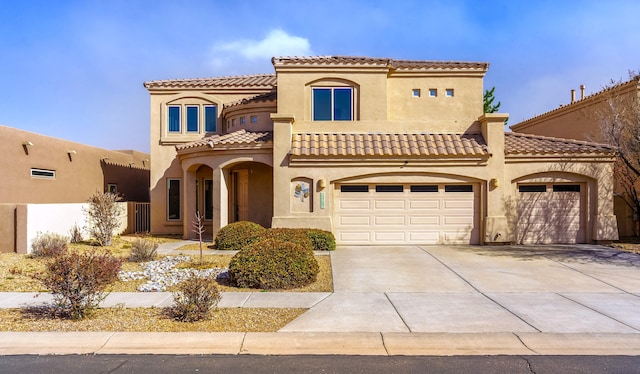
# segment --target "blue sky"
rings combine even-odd
[[[453,1],[388,1],[366,0],[280,1],[116,0],[50,1],[31,0],[27,1],[2,1],[0,29],[0,124],[110,149],[134,149],[149,152],[149,100],[143,81],[274,72],[269,57],[276,55],[344,55],[429,60],[480,61],[492,64],[485,79],[485,88],[496,87],[496,99],[502,102],[501,111],[511,113],[510,125],[568,103],[571,90],[585,83],[587,94],[597,92],[612,79],[626,79],[628,71],[640,69],[640,1]]]

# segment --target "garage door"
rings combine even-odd
[[[336,239],[341,244],[438,244],[442,243],[459,244],[477,244],[479,240],[479,189],[477,185],[467,184],[434,184],[362,185],[337,185],[334,216]]]
[[[518,186],[518,203],[516,211],[517,217],[517,242],[524,244],[548,244],[555,243],[564,244],[585,243],[585,215],[583,211],[584,201],[584,188],[579,184],[524,184]]]

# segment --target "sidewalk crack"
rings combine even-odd
[[[524,347],[533,353],[537,355],[539,355],[539,353],[527,345],[517,333],[513,332],[512,334],[517,338]]]
[[[391,356],[390,355],[389,351],[386,345],[385,338],[383,332],[379,332],[380,335],[382,340],[382,344],[387,356]]]
[[[93,352],[93,354],[97,354],[98,353],[108,344],[111,339],[116,333],[117,332],[114,332],[110,334],[105,341],[97,350]]]

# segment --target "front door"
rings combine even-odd
[[[248,212],[249,200],[249,185],[248,170],[237,170],[239,171],[234,171],[236,192],[235,194],[236,198],[236,221],[247,221],[249,218]]]

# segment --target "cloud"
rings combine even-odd
[[[256,41],[246,39],[216,44],[214,47],[214,52],[228,52],[238,54],[247,59],[252,60],[268,58],[275,56],[313,55],[308,39],[302,37],[290,35],[284,31],[279,29],[274,29],[268,33],[264,39]],[[225,61],[213,61],[213,65],[217,65]]]

